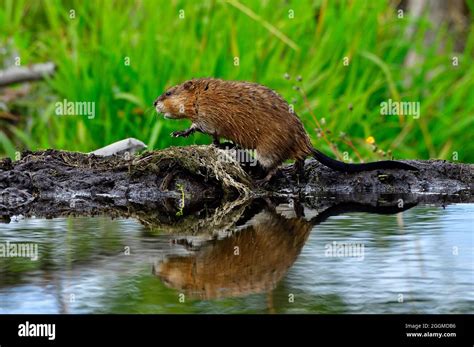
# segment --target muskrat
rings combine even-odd
[[[357,172],[380,169],[396,169],[415,170],[419,169],[405,163],[388,160],[368,163],[350,164],[335,160],[325,155],[313,147],[301,121],[282,97],[274,91],[260,84],[241,81],[229,81],[212,78],[200,78],[190,80],[170,88],[155,100],[154,105],[158,113],[163,113],[166,119],[188,119],[192,121],[191,127],[183,131],[177,131],[170,134],[175,137],[186,137],[195,132],[200,132],[213,136],[213,144],[219,145],[219,138],[224,138],[233,142],[243,148],[255,150],[258,163],[262,166],[265,172],[265,177],[260,183],[268,182],[276,171],[280,164],[289,159],[295,159],[295,169],[301,171],[304,166],[304,161],[307,156],[312,155],[321,163],[334,170],[344,172]]]

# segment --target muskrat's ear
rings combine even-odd
[[[189,80],[190,81],[185,82],[183,86],[184,88],[184,89],[188,90],[192,90],[194,87],[193,81]]]

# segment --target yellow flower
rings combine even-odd
[[[373,136],[369,136],[365,141],[366,141],[366,143],[370,144],[374,144],[375,142],[375,140]]]

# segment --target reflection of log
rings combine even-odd
[[[329,217],[351,212],[364,212],[380,214],[396,214],[411,208],[417,204],[409,202],[409,198],[401,205],[396,197],[383,201],[372,201],[368,204],[360,203],[356,197],[341,197],[341,203],[330,199],[318,203],[314,210],[296,201],[282,201],[276,206],[278,199],[254,200],[252,204],[248,204],[240,219],[229,227],[230,234],[221,238],[217,237],[199,239],[186,237],[176,242],[185,245],[190,252],[186,255],[182,252],[168,253],[156,261],[153,271],[166,285],[194,297],[205,299],[240,296],[272,291],[296,260],[314,226],[322,223]]]
[[[306,163],[306,184],[295,182],[286,170],[269,185],[267,192],[252,187],[251,179],[237,163],[228,157],[228,152],[209,146],[190,146],[186,147],[172,147],[161,151],[147,152],[143,154],[105,157],[52,150],[23,153],[22,159],[13,162],[9,159],[0,160],[0,215],[7,217],[20,214],[45,216],[66,213],[81,213],[102,211],[115,208],[125,208],[132,204],[147,210],[151,205],[156,210],[162,209],[173,215],[190,213],[210,202],[217,206],[223,197],[277,194],[299,195],[330,194],[423,194],[458,195],[460,201],[472,201],[474,165],[449,163],[445,161],[409,161],[421,170],[417,172],[382,170],[350,174],[335,172],[312,160]]]
[[[22,82],[38,80],[44,78],[45,76],[52,75],[55,69],[55,65],[51,62],[45,63],[32,65],[28,67],[12,67],[6,70],[0,70],[0,87],[6,86],[12,84]]]

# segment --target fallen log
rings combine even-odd
[[[0,87],[2,87],[16,83],[32,81],[43,79],[45,76],[49,76],[53,74],[55,70],[55,65],[51,62],[36,64],[26,67],[22,67],[16,66],[9,68],[5,70],[0,70]]]
[[[293,177],[291,170],[284,169],[265,189],[254,187],[252,178],[238,163],[232,155],[232,151],[219,149],[213,146],[189,146],[185,147],[172,147],[159,151],[150,151],[139,154],[114,155],[106,157],[89,154],[52,150],[32,152],[28,151],[23,152],[20,160],[13,161],[8,158],[0,160],[0,215],[6,220],[16,215],[51,217],[62,215],[105,213],[112,216],[137,215],[152,211],[158,221],[168,215],[175,223],[180,216],[193,214],[207,206],[222,206],[225,201],[244,200],[265,197],[290,197],[305,200],[315,196],[323,196],[333,200],[336,195],[339,201],[356,202],[363,200],[369,205],[383,195],[410,195],[410,201],[427,200],[438,202],[473,202],[473,181],[474,165],[448,162],[443,160],[412,160],[406,162],[419,168],[417,172],[398,170],[380,170],[350,174],[335,172],[313,160],[307,160],[305,167],[305,177]]]

